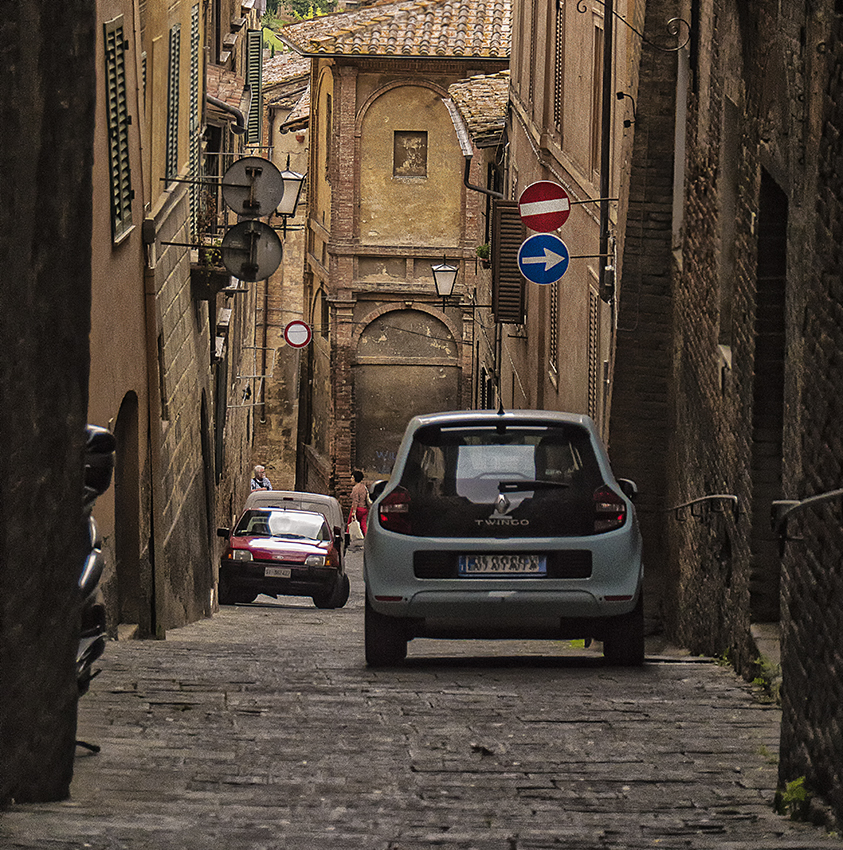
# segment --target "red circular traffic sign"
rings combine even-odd
[[[286,343],[290,346],[296,348],[302,348],[308,345],[312,338],[312,330],[308,324],[300,320],[293,320],[286,325],[284,329],[284,338]]]
[[[561,185],[550,181],[538,181],[525,188],[519,199],[519,213],[525,226],[537,232],[550,232],[556,230],[564,224],[570,212],[570,202],[568,194]]]

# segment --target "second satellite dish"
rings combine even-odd
[[[268,160],[260,157],[244,157],[231,165],[225,172],[222,179],[222,192],[224,201],[238,216],[246,218],[261,218],[274,213],[284,195],[284,180],[278,168]]]

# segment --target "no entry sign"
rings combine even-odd
[[[284,333],[284,339],[289,346],[296,348],[302,348],[309,344],[312,338],[312,332],[310,326],[306,323],[300,320],[295,320],[290,322],[285,326]]]
[[[519,214],[525,226],[534,231],[545,233],[551,232],[562,226],[568,218],[570,211],[570,202],[568,194],[561,185],[548,181],[538,181],[525,188],[519,199]]]

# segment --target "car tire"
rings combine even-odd
[[[366,662],[369,667],[379,667],[400,665],[405,659],[407,654],[407,636],[405,626],[402,620],[380,614],[371,607],[367,596],[365,602],[364,622],[365,656]]]
[[[330,591],[314,594],[311,596],[316,607],[322,609],[334,609],[344,607],[348,600],[350,593],[350,582],[346,573],[338,577]]]
[[[603,651],[604,657],[609,664],[620,666],[639,666],[644,663],[645,653],[643,603],[643,591],[641,591],[636,605],[632,612],[612,619],[603,640]]]
[[[236,587],[232,587],[229,581],[221,574],[219,579],[218,592],[219,605],[232,605],[238,603],[250,603],[258,596],[254,592],[241,589]]]

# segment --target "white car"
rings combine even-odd
[[[614,478],[608,456],[592,420],[587,416],[545,411],[458,411],[419,416],[409,421],[389,481],[376,487],[364,548],[366,662],[373,667],[403,662],[409,640],[416,638],[505,638],[596,639],[603,642],[604,657],[613,664],[636,665],[644,662],[642,541],[632,501],[637,489],[633,482]]]

